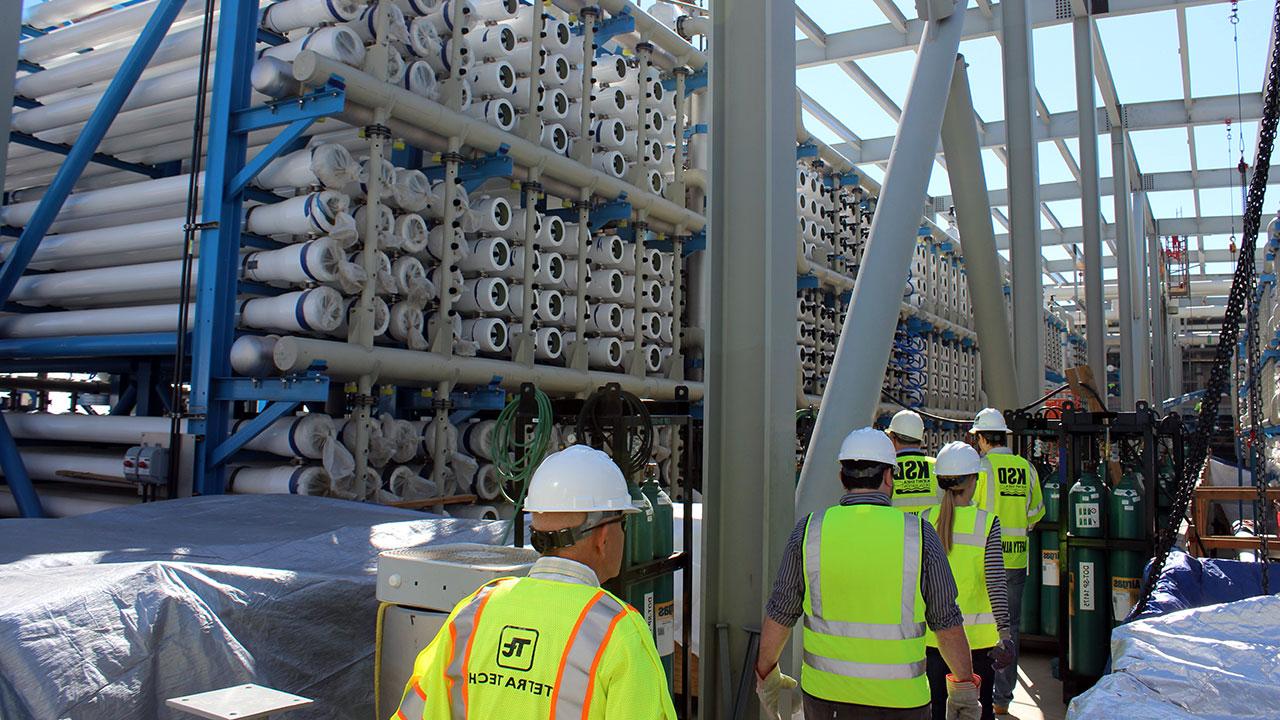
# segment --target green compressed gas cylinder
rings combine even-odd
[[[1087,676],[1101,677],[1109,655],[1108,641],[1111,624],[1109,603],[1104,594],[1109,585],[1106,581],[1106,551],[1094,548],[1071,547],[1069,556],[1070,618],[1069,638],[1070,648],[1070,667],[1074,672]],[[1104,509],[1106,490],[1098,475],[1085,471],[1067,494],[1069,531],[1072,536],[1086,538],[1102,538],[1102,513]]]
[[[1120,481],[1111,493],[1108,503],[1108,521],[1111,540],[1145,540],[1144,482],[1140,473],[1131,471],[1123,474]],[[1137,601],[1146,554],[1130,550],[1115,549],[1111,551],[1109,558],[1111,577],[1112,623],[1118,624],[1122,623]]]
[[[633,504],[642,510],[638,513],[629,514],[626,519],[626,538],[624,544],[624,572],[634,567],[651,561],[653,557],[653,536],[655,517],[653,506],[637,484],[629,483],[629,489]],[[652,596],[652,581],[646,581],[630,584],[623,589],[624,599],[634,607],[643,611],[646,598]],[[654,627],[653,617],[647,616],[651,631]]]
[[[1037,635],[1041,633],[1041,593],[1037,591],[1041,583],[1041,564],[1035,560],[1040,556],[1040,539],[1038,533],[1032,532],[1028,538],[1028,564],[1025,588],[1022,594],[1019,632],[1025,635]]]
[[[1040,590],[1041,600],[1040,610],[1041,632],[1046,635],[1057,636],[1059,632],[1060,592],[1059,535],[1057,530],[1043,530],[1036,533],[1039,539],[1041,578]],[[1046,510],[1046,519],[1051,522],[1058,522],[1060,515],[1060,486],[1057,473],[1055,472],[1044,477],[1043,494]]]
[[[654,634],[658,653],[670,684],[673,678],[674,636],[674,577],[672,573],[665,573],[652,581],[650,593],[645,599],[643,606],[638,606],[647,617],[652,613]],[[670,498],[661,488],[655,476],[651,476],[641,488],[654,510],[653,559],[664,559],[670,556],[674,549],[673,505]]]

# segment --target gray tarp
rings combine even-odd
[[[1280,596],[1273,595],[1175,612],[1130,623],[1112,631],[1113,672],[1101,679],[1095,687],[1072,701],[1067,716],[1073,720],[1111,720],[1120,716],[1127,720],[1239,720],[1280,718]]]
[[[250,681],[316,699],[315,709],[289,713],[288,718],[372,718],[373,654],[377,602],[374,595],[376,557],[381,550],[442,542],[497,542],[503,525],[451,519],[405,510],[305,496],[265,495],[261,496],[214,496],[145,504],[68,519],[0,521],[0,718],[7,720],[113,720],[181,717],[164,707],[164,699]]]

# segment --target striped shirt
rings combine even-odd
[[[984,554],[984,573],[993,614],[1001,637],[1006,637],[1009,630],[1009,618],[1007,580],[1004,568],[999,517],[996,517],[986,543]]]
[[[929,628],[935,632],[961,626],[964,619],[956,601],[957,588],[946,556],[937,533],[929,523],[923,523],[921,589],[925,605],[925,619]],[[766,607],[766,613],[769,618],[785,627],[793,627],[803,613],[804,584],[802,547],[808,516],[797,524],[788,541],[779,571]],[[890,506],[889,498],[885,493],[860,491],[846,493],[839,502],[843,506],[865,504]]]

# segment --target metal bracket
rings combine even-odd
[[[635,30],[635,18],[630,14],[629,9],[624,7],[621,11],[608,19],[596,24],[594,37],[597,47],[601,47],[615,37]],[[582,31],[580,27],[574,27],[575,34],[581,35]]]
[[[685,82],[685,93],[686,97],[696,91],[706,87],[708,83],[708,75],[707,70],[705,67],[687,75]],[[676,82],[675,78],[669,78],[661,82],[665,91],[674,92],[676,88]],[[701,127],[703,133],[707,132],[705,124],[694,127]]]
[[[306,373],[278,378],[218,378],[213,381],[212,396],[213,400],[236,401],[256,401],[260,400],[306,402],[323,402],[328,399],[329,377],[316,372]]]
[[[232,114],[231,123],[232,132],[240,134],[287,124],[306,119],[313,120],[342,112],[346,106],[345,87],[339,78],[332,77],[324,88],[300,97],[283,100],[239,111]]]
[[[219,466],[225,464],[228,459],[276,421],[292,412],[300,402],[296,400],[277,400],[268,404],[260,413],[212,450],[209,456],[209,463],[213,466]]]
[[[476,159],[459,163],[458,178],[469,193],[478,189],[485,181],[495,177],[511,177],[514,166],[512,158],[507,154],[508,147],[504,144],[495,153]],[[444,180],[446,171],[444,164],[422,168],[422,172],[434,183]]]

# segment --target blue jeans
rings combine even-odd
[[[995,673],[993,688],[993,701],[995,705],[1008,706],[1012,701],[1017,681],[1017,665],[1019,634],[1019,626],[1022,608],[1022,597],[1027,577],[1027,569],[1006,570],[1008,595],[1010,631],[1014,652],[1014,662],[1009,667]]]

